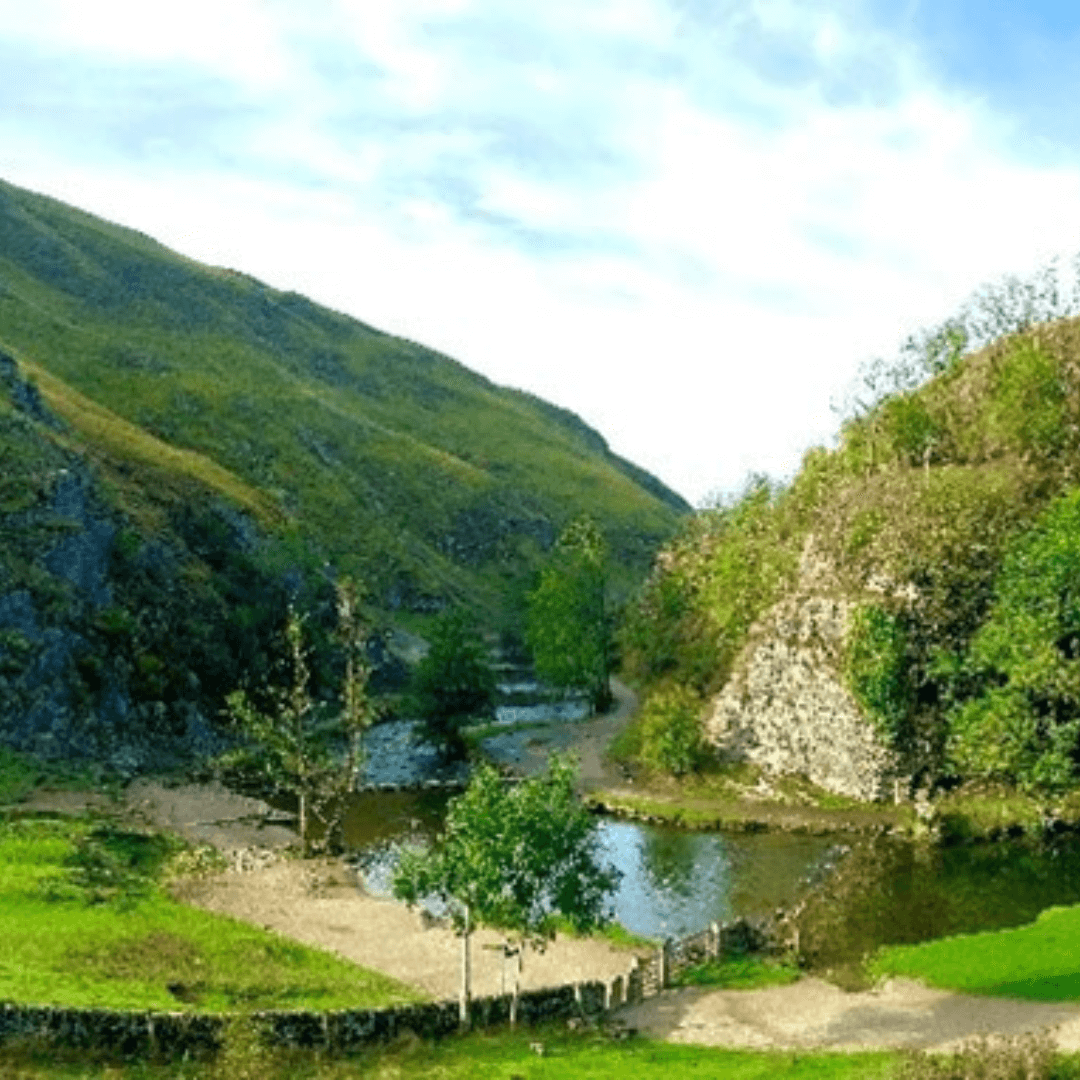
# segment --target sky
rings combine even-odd
[[[527,390],[575,411],[604,435],[614,451],[647,468],[696,505],[738,489],[750,472],[790,478],[809,446],[833,444],[840,424],[833,407],[867,359],[894,354],[904,336],[948,316],[979,285],[1080,249],[1080,5],[1037,0],[1023,4],[968,0],[382,0],[189,0],[179,5],[127,0],[0,0],[0,177],[145,232],[189,257],[241,271],[453,356],[498,383]]]

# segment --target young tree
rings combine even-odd
[[[226,696],[227,713],[262,752],[262,767],[268,780],[295,795],[298,801],[299,831],[303,850],[308,851],[308,818],[312,811],[326,824],[328,839],[339,824],[345,795],[354,788],[362,762],[362,735],[374,718],[375,710],[365,691],[370,672],[365,656],[367,630],[359,615],[358,589],[348,578],[335,585],[337,596],[337,639],[345,653],[345,670],[337,715],[313,700],[310,691],[310,671],[304,647],[304,619],[290,605],[284,634],[288,652],[288,684],[267,689],[272,704],[266,712],[258,708],[245,690],[239,689]],[[344,757],[339,753],[342,739],[347,744]]]
[[[487,650],[471,618],[463,610],[451,610],[440,616],[433,629],[430,651],[417,667],[412,680],[417,709],[424,722],[422,731],[425,738],[437,745],[445,756],[452,759],[464,757],[465,745],[459,730],[468,718],[490,713],[495,693],[495,676],[488,659]]]
[[[537,675],[558,687],[583,689],[588,693],[594,710],[601,711],[610,705],[611,627],[606,602],[608,548],[599,528],[590,519],[579,519],[568,526],[559,538],[549,564],[543,569],[538,586],[528,595],[527,640],[532,651]]]
[[[402,856],[393,879],[393,894],[411,905],[431,896],[449,904],[462,937],[461,1023],[467,1023],[470,991],[469,938],[474,924],[481,922],[502,929],[519,940],[519,958],[512,1017],[516,1016],[521,950],[527,943],[539,946],[554,936],[557,916],[563,916],[577,931],[589,931],[604,922],[606,897],[616,888],[621,873],[600,862],[598,821],[583,808],[574,791],[575,768],[570,759],[552,754],[547,774],[509,785],[490,765],[478,768],[465,792],[448,804],[444,833],[430,847],[408,849]]]

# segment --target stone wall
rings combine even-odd
[[[844,643],[855,602],[843,594],[827,563],[816,553],[811,536],[804,550],[797,587],[757,622],[726,686],[713,702],[705,724],[706,736],[729,759],[753,762],[776,774],[799,774],[829,791],[867,801],[891,796],[902,764],[886,745],[847,688],[841,671]]]
[[[10,1040],[30,1040],[40,1044],[115,1051],[122,1056],[138,1057],[156,1054],[179,1056],[185,1053],[214,1052],[221,1048],[231,1016],[215,1014],[160,1013],[0,1003],[0,1046]],[[428,1040],[459,1031],[459,1004],[456,1000],[376,1009],[361,1009],[330,1012],[260,1012],[248,1017],[268,1045],[346,1052],[409,1032]],[[622,977],[617,978],[617,989],[602,982],[586,982],[524,992],[518,997],[517,1016],[519,1022],[529,1026],[551,1020],[595,1017],[624,1003]],[[469,1017],[472,1028],[498,1027],[510,1021],[511,995],[470,1000]]]

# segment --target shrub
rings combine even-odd
[[[989,615],[973,639],[963,669],[976,688],[971,697],[956,704],[950,712],[949,754],[955,769],[967,775],[1000,778],[1026,787],[1061,788],[1073,778],[1080,731],[1080,580],[1080,490],[1054,502],[1033,529],[1017,537],[1010,545],[995,583],[994,598]]]
[[[705,754],[705,746],[700,721],[702,701],[694,692],[683,687],[676,687],[653,695],[645,705],[641,723],[641,758],[649,766],[679,776],[700,768]]]
[[[895,745],[901,742],[906,734],[913,702],[913,694],[908,675],[907,650],[907,635],[899,618],[876,605],[867,605],[857,610],[853,617],[846,644],[846,671],[849,688],[859,702],[867,711],[883,734]]]
[[[1060,448],[1065,436],[1066,393],[1056,361],[1030,340],[1022,340],[1008,354],[996,377],[989,415],[991,430],[1002,439],[1023,451],[1049,454]]]

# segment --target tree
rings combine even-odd
[[[676,685],[668,689],[654,692],[643,711],[641,726],[641,758],[646,764],[679,777],[698,769],[706,756],[706,748],[701,725],[702,701],[693,690]]]
[[[954,767],[961,775],[1008,780],[1028,789],[1063,790],[1075,782],[1080,754],[1080,491],[1074,490],[1052,504],[1030,530],[1015,537],[1006,552],[995,585],[995,596],[988,616],[971,641],[966,658],[958,666],[956,681],[973,683],[976,692],[957,702],[950,711],[948,753]]]
[[[328,839],[339,825],[345,796],[354,789],[362,763],[362,735],[376,715],[366,689],[370,671],[365,655],[367,629],[360,618],[358,589],[348,578],[335,585],[338,623],[336,637],[346,656],[339,709],[335,716],[327,706],[314,702],[310,692],[310,672],[304,642],[304,619],[290,604],[284,632],[288,668],[286,684],[266,688],[271,704],[266,712],[255,705],[246,690],[239,689],[226,696],[227,712],[258,748],[262,770],[268,780],[297,797],[301,844],[307,853],[309,812],[313,811],[326,826]],[[344,757],[340,752],[340,742],[346,742]]]
[[[595,710],[604,710],[610,703],[611,627],[606,602],[608,548],[599,528],[588,518],[572,522],[559,538],[550,561],[543,571],[538,586],[528,595],[527,638],[539,677],[559,687],[584,689],[588,694]]]
[[[540,947],[555,934],[557,916],[567,919],[575,930],[585,932],[604,923],[604,903],[622,875],[614,868],[600,864],[598,821],[583,808],[574,793],[575,767],[569,758],[552,754],[547,773],[510,785],[489,765],[477,769],[465,793],[449,802],[443,834],[429,847],[406,849],[394,875],[393,894],[411,905],[435,897],[450,906],[462,939],[462,1024],[467,1023],[470,991],[469,937],[474,924],[481,922],[501,929],[519,940],[519,961],[511,1018],[515,1017],[522,948],[529,944]]]
[[[444,755],[452,759],[464,756],[465,746],[459,729],[467,718],[490,713],[495,693],[495,676],[488,659],[487,650],[468,614],[460,610],[452,610],[440,616],[432,632],[430,650],[418,666],[412,680],[417,710],[424,722],[422,731],[425,738],[439,746]]]

